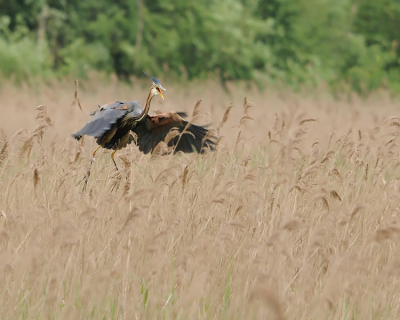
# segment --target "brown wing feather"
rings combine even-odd
[[[163,141],[172,128],[177,128],[180,133],[183,132],[188,123],[187,121],[183,119],[184,113],[169,112],[155,115],[147,115],[146,121],[139,122],[134,130],[137,136],[137,144],[142,152],[147,153],[151,152],[156,147],[159,142]],[[200,153],[204,145],[205,145],[213,149],[216,144],[208,139],[204,142],[203,140],[208,131],[206,128],[192,124],[187,127],[187,131],[180,137],[175,137],[168,142],[168,146],[175,146],[175,152],[181,151],[186,152],[192,152],[195,150]]]
[[[166,113],[155,115],[148,115],[147,121],[146,125],[150,134],[154,134],[161,133],[164,131],[168,131],[166,132],[167,134],[169,130],[175,126],[178,126],[183,124],[184,120],[182,117],[177,114],[173,112],[168,112],[170,113]]]

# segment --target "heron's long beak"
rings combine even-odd
[[[161,87],[157,87],[157,90],[164,101],[164,99],[163,95],[160,89],[161,88],[165,90],[167,90]]]

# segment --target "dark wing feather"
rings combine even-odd
[[[181,134],[189,123],[181,117],[187,115],[183,113],[170,112],[165,114],[151,115],[149,114],[145,120],[138,123],[134,130],[137,136],[137,144],[140,150],[146,154],[152,151],[156,147],[159,142],[163,141],[172,128],[177,128]],[[204,139],[208,132],[206,128],[198,125],[190,124],[189,126],[183,134],[175,137],[169,141],[168,146],[175,146],[175,152],[181,151],[186,153],[195,151],[199,152],[203,152],[203,147],[206,146],[213,150],[215,146],[215,142],[208,138]]]
[[[104,106],[100,108],[93,113],[93,118],[80,130],[72,136],[78,140],[84,135],[99,137],[105,133],[112,128],[114,124],[116,124],[118,120],[124,117],[129,111],[127,106],[123,103],[119,102],[116,102],[109,105]]]

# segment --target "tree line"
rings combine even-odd
[[[167,74],[171,77],[187,80],[217,76],[223,82],[237,80],[250,80],[260,83],[280,83],[294,87],[327,83],[330,88],[347,88],[361,92],[384,88],[400,92],[400,0],[200,0],[194,1],[176,0],[0,0],[0,71],[4,77],[13,77],[19,81],[35,77],[61,77],[65,75],[85,77],[92,69],[117,74],[119,78],[128,80],[132,76],[142,76],[142,68],[158,76]]]

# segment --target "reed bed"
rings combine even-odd
[[[144,100],[148,89],[145,82],[133,87],[113,81],[107,84],[81,83],[78,96],[74,96],[74,84],[67,82],[20,88],[5,84],[0,92],[2,116],[0,125],[0,319],[398,319],[400,315],[400,227],[399,104],[383,93],[363,99],[356,96],[338,99],[323,94],[313,97],[290,93],[263,92],[243,86],[231,87],[230,95],[214,85],[191,85],[183,91],[180,85],[166,86],[165,101],[154,99],[151,109],[188,111],[199,124],[209,123],[219,134],[217,151],[205,154],[143,155],[132,144],[115,155],[121,171],[116,173],[108,151],[97,152],[86,192],[81,193],[82,183],[95,143],[89,136],[77,143],[70,135],[89,119],[88,113],[100,104],[115,100]]]

